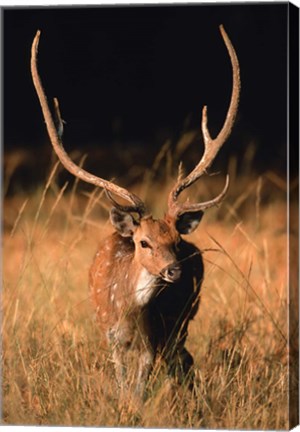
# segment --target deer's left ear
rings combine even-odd
[[[112,224],[120,234],[124,237],[132,237],[132,236],[136,229],[138,225],[138,224],[131,214],[120,210],[113,207],[110,212],[110,219]]]
[[[198,211],[194,212],[188,212],[184,213],[178,217],[175,223],[175,226],[177,230],[180,234],[189,234],[193,232],[198,226],[203,216],[204,212],[202,211]]]

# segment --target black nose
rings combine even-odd
[[[166,281],[169,282],[173,282],[177,281],[180,277],[181,273],[181,269],[179,265],[171,265],[167,267],[161,272],[161,274],[162,278]]]

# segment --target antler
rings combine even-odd
[[[110,192],[130,202],[131,206],[123,206],[118,204],[119,208],[123,208],[126,211],[137,212],[140,217],[144,214],[146,210],[143,202],[139,197],[125,189],[113,183],[91,174],[75,164],[70,158],[64,150],[61,138],[62,132],[62,127],[63,123],[61,118],[57,99],[54,100],[56,114],[58,122],[58,128],[56,128],[47,100],[38,71],[37,64],[38,45],[41,31],[37,31],[36,35],[33,41],[31,53],[31,71],[34,85],[39,99],[49,136],[54,150],[64,167],[75,176],[88,183],[101,187]]]
[[[222,146],[229,136],[233,126],[237,112],[240,90],[240,73],[238,59],[235,51],[229,38],[222,25],[219,28],[229,54],[232,66],[233,74],[233,82],[231,99],[224,125],[216,138],[212,139],[208,130],[207,123],[207,106],[203,106],[202,117],[202,131],[205,148],[204,153],[200,161],[191,173],[183,179],[179,179],[170,193],[168,201],[168,213],[175,217],[188,211],[200,211],[218,204],[223,200],[227,192],[229,184],[229,177],[227,174],[225,188],[217,197],[209,201],[195,204],[190,204],[187,200],[184,204],[178,203],[178,197],[182,191],[191,185],[204,174],[205,174]]]

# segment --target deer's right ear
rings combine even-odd
[[[203,216],[203,211],[197,211],[195,212],[188,212],[184,213],[178,217],[175,223],[176,228],[179,233],[182,234],[189,234],[193,232],[198,226]]]
[[[131,237],[134,233],[138,225],[138,224],[131,214],[120,210],[113,207],[110,212],[110,219],[112,224],[116,229],[121,236],[125,237]]]

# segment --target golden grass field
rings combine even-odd
[[[100,337],[88,291],[88,271],[99,241],[111,231],[108,219],[108,205],[102,191],[91,189],[83,191],[77,181],[59,188],[57,181],[58,163],[52,170],[47,183],[29,195],[19,194],[4,200],[2,323],[2,418],[3,424],[97,426],[129,426],[170,428],[285,429],[289,428],[288,407],[288,313],[287,216],[285,179],[270,171],[258,177],[249,170],[242,176],[235,175],[235,163],[230,163],[231,184],[229,194],[221,207],[208,210],[196,232],[189,237],[203,252],[205,271],[199,313],[191,324],[187,345],[195,360],[196,372],[196,386],[193,394],[184,388],[179,388],[166,377],[163,364],[157,362],[149,384],[149,396],[144,405],[137,410],[128,402],[119,399],[109,355],[99,349]],[[168,157],[158,155],[151,169],[146,171],[144,177],[133,185],[133,190],[147,199],[156,217],[162,215],[171,184],[168,174]],[[200,181],[188,191],[194,199],[204,196],[208,198],[219,192],[223,186],[224,176],[212,176]],[[167,176],[157,179],[156,172],[167,170]]]

